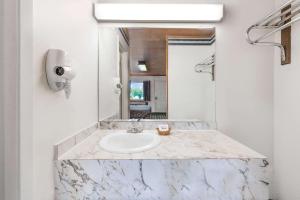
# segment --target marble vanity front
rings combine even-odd
[[[55,161],[55,191],[57,200],[76,199],[81,200],[85,199],[118,200],[239,200],[269,200],[268,189],[269,181],[268,176],[269,166],[268,162],[264,156],[235,141],[222,133],[212,130],[174,130],[170,136],[161,136],[161,142],[158,147],[144,152],[131,154],[121,154],[106,152],[99,146],[99,142],[106,134],[113,134],[115,130],[98,130],[60,156]]]

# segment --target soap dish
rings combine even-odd
[[[171,128],[170,128],[166,131],[160,131],[159,128],[156,128],[157,132],[158,130],[159,135],[165,136],[170,135],[171,131]]]

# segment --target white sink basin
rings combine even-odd
[[[145,151],[153,148],[160,144],[160,137],[157,135],[155,131],[145,131],[141,133],[127,133],[124,131],[120,132],[119,132],[108,135],[104,137],[100,140],[100,145],[104,150],[115,153],[133,153]]]

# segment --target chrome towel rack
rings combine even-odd
[[[272,46],[276,46],[280,48],[281,52],[281,60],[282,64],[290,64],[290,45],[291,39],[290,34],[291,30],[290,29],[291,25],[300,20],[300,0],[290,0],[282,5],[276,10],[272,12],[262,19],[255,24],[249,27],[246,32],[246,38],[249,43],[253,45]],[[282,31],[281,39],[281,43],[265,41],[267,38],[279,31]],[[256,38],[251,38],[250,32],[254,30],[258,30],[259,29],[270,30],[260,36]]]
[[[208,73],[212,75],[212,81],[216,80],[215,79],[215,54],[212,54],[212,55],[208,57],[201,62],[195,65],[194,70],[195,68],[195,72],[200,73]]]

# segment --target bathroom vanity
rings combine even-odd
[[[79,200],[221,200],[268,200],[269,174],[269,164],[267,158],[217,131],[216,122],[216,103],[215,88],[217,80],[215,76],[216,69],[216,31],[215,27],[201,28],[167,28],[115,27],[99,26],[99,35],[98,114],[99,128],[97,124],[55,146],[55,190],[56,200],[74,199]],[[156,132],[157,126],[167,124],[173,129],[170,136],[158,136]],[[143,129],[143,133],[133,133]]]
[[[140,200],[158,199],[165,200],[269,200],[268,187],[269,183],[268,176],[269,164],[264,156],[239,143],[218,131],[212,130],[185,130],[175,129],[170,136],[159,136],[161,143],[146,151],[134,153],[114,153],[104,150],[99,143],[105,136],[127,131],[116,129],[97,129],[87,137],[78,142],[70,137],[67,142],[56,146],[58,153],[63,147],[65,152],[58,156],[55,161],[55,187],[57,200],[75,199]],[[153,130],[146,130],[152,132],[156,134]]]

